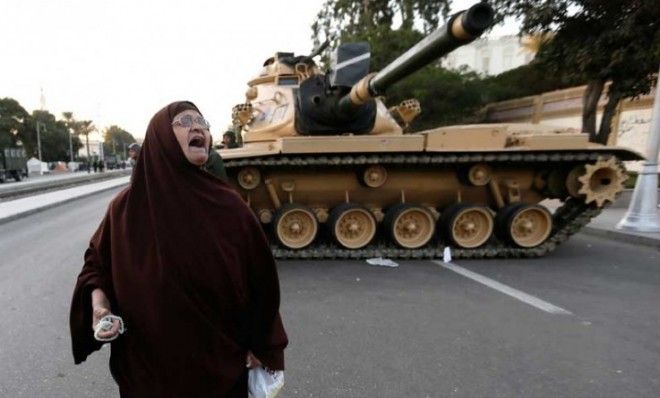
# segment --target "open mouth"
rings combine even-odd
[[[198,148],[205,148],[205,141],[203,136],[197,135],[196,136],[192,136],[189,140],[189,147]]]

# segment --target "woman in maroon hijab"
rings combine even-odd
[[[207,159],[210,140],[209,126],[193,103],[178,101],[157,112],[150,122],[130,186],[113,199],[101,224],[91,239],[73,296],[70,319],[74,359],[78,365],[103,344],[95,339],[93,328],[104,315],[112,314],[122,317],[127,331],[112,342],[110,369],[123,397],[247,397],[247,366],[261,365],[272,370],[284,370],[283,351],[288,342],[279,313],[279,284],[276,268],[265,237],[257,220],[239,196],[225,183],[200,169]],[[98,332],[99,338],[112,338],[118,335],[119,324],[115,321],[112,329]]]

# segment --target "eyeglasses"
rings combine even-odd
[[[211,128],[210,124],[207,120],[200,116],[193,116],[188,114],[183,116],[177,120],[173,121],[172,124],[173,126],[177,125],[186,128],[191,128],[193,125],[195,123],[208,131]]]

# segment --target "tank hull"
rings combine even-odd
[[[293,137],[265,144],[222,152],[231,182],[260,219],[273,242],[273,251],[277,258],[365,258],[383,256],[394,258],[440,258],[446,245],[452,247],[454,257],[531,257],[545,255],[586,224],[620,191],[622,167],[621,161],[640,159],[640,155],[625,149],[589,144],[583,134],[559,133],[552,129],[540,131],[538,126],[520,125],[480,125],[442,128],[411,135],[389,136]],[[309,241],[280,239],[289,235],[300,238],[300,227],[312,234]],[[412,208],[407,225],[404,217],[396,218],[402,207]],[[283,216],[292,206],[301,208]],[[348,208],[352,208],[347,217],[340,216]],[[548,199],[554,199],[554,206],[546,206]],[[524,214],[514,216],[523,207]],[[419,233],[425,227],[428,234]],[[415,239],[406,241],[408,235]]]

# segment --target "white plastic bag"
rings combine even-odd
[[[388,267],[398,267],[399,265],[395,262],[390,259],[379,257],[377,258],[370,258],[366,260],[367,263],[371,265],[381,266]]]
[[[446,263],[451,263],[452,261],[451,251],[450,247],[445,247],[443,253],[443,262]]]
[[[256,398],[273,398],[277,396],[284,384],[284,371],[267,372],[263,367],[256,367],[249,370],[248,379],[248,390],[251,397]]]

